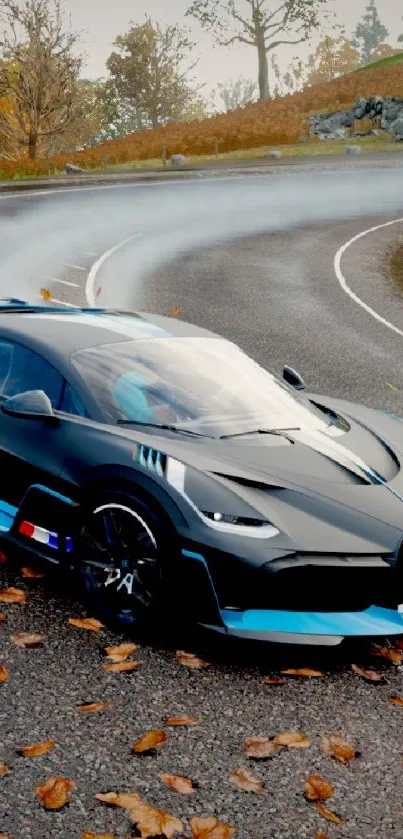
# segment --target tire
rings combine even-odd
[[[101,492],[86,508],[75,561],[86,600],[93,611],[108,624],[135,629],[145,627],[156,621],[162,609],[163,600],[162,595],[166,573],[166,566],[161,551],[170,541],[167,529],[158,516],[144,501],[124,491],[110,491]]]

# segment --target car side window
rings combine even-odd
[[[84,404],[79,396],[70,385],[66,381],[59,409],[61,411],[68,414],[89,418],[89,415]]]
[[[48,362],[38,354],[18,344],[6,341],[0,341],[0,395],[7,398],[26,391],[42,389],[49,398],[53,408],[57,409],[60,402],[64,380],[61,374]]]

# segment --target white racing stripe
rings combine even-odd
[[[403,218],[400,218],[375,226],[363,231],[352,238],[341,247],[337,252],[334,261],[334,268],[337,279],[342,289],[353,301],[359,305],[369,314],[379,322],[388,328],[403,337],[403,331],[386,319],[373,309],[354,293],[349,286],[341,268],[341,264],[342,258],[348,249],[359,240],[379,230],[390,227],[397,224],[403,224]]]

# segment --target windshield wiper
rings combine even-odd
[[[285,432],[298,431],[302,429],[295,427],[294,428],[270,429],[261,428],[249,430],[247,431],[234,433],[220,436],[219,440],[220,439],[226,439],[243,436],[257,434],[267,434],[269,435],[282,436]]]
[[[173,424],[162,424],[132,420],[118,419],[116,424],[123,425],[128,425],[143,426],[160,429],[162,430],[166,430],[181,434],[185,434],[190,436],[205,437],[210,437],[210,435],[202,434],[202,433],[191,430],[185,428],[181,428]]]

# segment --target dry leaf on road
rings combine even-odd
[[[159,772],[158,776],[164,783],[175,791],[182,794],[194,794],[196,791],[192,780],[182,776],[173,775]]]
[[[163,728],[159,730],[151,730],[145,733],[139,740],[134,742],[132,746],[132,752],[137,753],[145,753],[158,748],[164,744],[169,739]]]
[[[74,627],[92,631],[99,632],[104,626],[99,620],[92,618],[69,618],[68,623]]]
[[[323,672],[308,668],[302,668],[282,670],[281,673],[285,675],[295,676],[299,676],[307,678],[312,678],[321,677],[325,676]]]
[[[390,696],[389,699],[389,701],[393,704],[400,706],[403,706],[403,697],[401,696]]]
[[[37,757],[41,756],[55,747],[55,743],[51,739],[38,743],[26,746],[15,747],[15,751],[19,754],[25,757]]]
[[[318,774],[312,774],[305,782],[304,786],[305,796],[308,800],[313,801],[327,800],[334,795],[334,789],[332,785],[326,781]]]
[[[6,616],[5,613],[1,612],[0,613],[0,622],[4,621],[6,620]]]
[[[310,742],[308,738],[303,734],[299,732],[283,732],[278,735],[274,737],[274,744],[279,747],[296,748],[305,748],[310,746]]]
[[[23,648],[34,649],[43,646],[44,642],[46,639],[44,635],[37,633],[19,632],[11,635],[10,640],[16,645]]]
[[[188,716],[176,716],[178,717],[171,716],[173,717],[168,717],[165,723],[166,726],[173,727],[190,726],[197,725],[200,721],[199,719],[194,717]]]
[[[141,834],[142,839],[149,837],[166,837],[166,839],[171,839],[175,834],[183,832],[183,824],[179,819],[172,815],[149,805],[139,800],[130,810],[128,814],[131,821],[135,823]]]
[[[321,831],[319,831],[316,835],[315,839],[329,839],[329,837]]]
[[[136,670],[140,666],[141,662],[136,660],[137,661],[126,661],[104,664],[102,666],[105,671],[110,672],[128,672]]]
[[[94,713],[102,711],[110,707],[110,703],[89,703],[76,706],[76,709],[82,712]]]
[[[192,832],[192,839],[229,839],[235,833],[235,828],[222,822],[219,822],[215,816],[209,816],[205,817],[195,816],[190,819],[190,824]]]
[[[176,658],[179,663],[190,668],[195,669],[201,669],[210,665],[206,662],[194,654],[183,651],[176,651]]]
[[[351,668],[354,673],[361,676],[368,681],[375,682],[384,682],[384,676],[380,673],[375,671],[362,668],[355,664],[351,664]]]
[[[323,744],[323,751],[342,763],[347,764],[356,758],[360,756],[360,753],[353,747],[345,741],[341,734],[331,734],[323,737],[322,746]]]
[[[94,795],[96,799],[108,805],[129,809],[141,799],[138,793],[123,793],[109,792],[107,793],[99,793]]]
[[[9,677],[9,672],[7,668],[1,665],[0,666],[0,683],[4,683],[8,681]]]
[[[266,684],[278,686],[286,684],[286,680],[279,677],[265,677],[263,680],[264,684]]]
[[[278,747],[274,742],[274,741],[265,736],[250,736],[244,739],[244,751],[247,757],[255,759],[266,759],[273,756],[278,751]]]
[[[123,643],[116,646],[109,646],[105,648],[106,657],[111,661],[117,663],[125,661],[129,655],[133,654],[137,649],[137,645],[134,643]]]
[[[396,649],[392,647],[385,646],[383,647],[373,647],[371,651],[374,656],[385,658],[387,660],[396,665],[399,665],[403,663],[403,653]]]
[[[11,604],[15,604],[24,605],[27,599],[25,591],[21,589],[13,587],[10,587],[5,589],[0,592],[0,602]]]
[[[118,839],[120,838],[115,835],[113,835],[109,833],[95,833],[90,831],[86,831],[81,835],[80,839]]]
[[[45,301],[49,301],[52,300],[52,296],[51,292],[47,289],[45,288],[41,288],[40,290],[40,294]]]
[[[11,771],[7,765],[3,763],[0,763],[0,776],[4,776],[10,774]]]
[[[317,811],[327,820],[332,822],[337,825],[340,825],[344,823],[344,820],[328,809],[322,805],[318,804],[313,805]]]
[[[241,767],[230,773],[229,780],[236,786],[243,791],[258,793],[263,793],[263,783],[248,770]]]
[[[36,788],[36,794],[45,809],[52,810],[61,809],[69,801],[70,793],[76,785],[74,781],[55,776],[51,776],[42,784]]]
[[[24,578],[33,579],[42,579],[46,576],[44,573],[37,571],[34,569],[30,567],[22,567],[21,570],[22,575]]]

